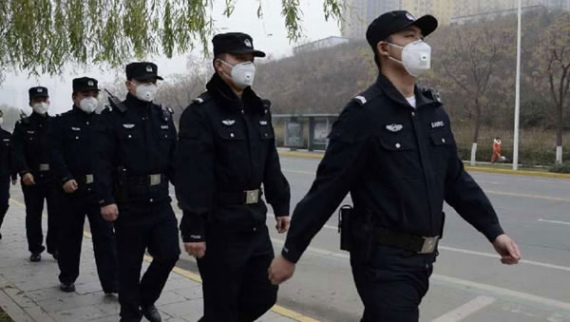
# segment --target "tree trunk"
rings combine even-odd
[[[471,160],[470,161],[471,166],[475,166],[476,164],[476,160],[477,146],[480,128],[481,110],[480,111],[479,101],[477,98],[475,101],[475,123],[472,140]]]

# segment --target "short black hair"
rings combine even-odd
[[[226,55],[227,57],[227,53],[222,53],[214,57],[214,58],[212,62],[214,70],[215,70],[215,63],[217,59],[226,61],[225,60]]]
[[[381,70],[381,63],[380,56],[378,50],[377,44],[372,48],[374,55],[374,60],[379,70]],[[384,40],[381,41],[392,42],[392,36],[390,35]]]

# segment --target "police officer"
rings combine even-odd
[[[157,88],[157,80],[163,80],[157,73],[157,65],[149,62],[137,62],[127,65],[126,69],[128,94],[125,101],[114,104],[111,111],[102,114],[95,142],[96,151],[95,164],[95,183],[102,215],[108,221],[114,221],[119,262],[121,321],[140,321],[143,314],[149,321],[161,321],[161,317],[154,304],[158,299],[172,269],[178,260],[180,252],[177,235],[177,221],[170,203],[169,182],[174,182],[174,156],[176,144],[176,132],[171,115],[173,111],[153,103]],[[140,276],[143,257],[147,248],[153,260],[141,280]]]
[[[47,201],[48,219],[48,227],[46,243],[48,252],[56,259],[58,254],[57,248],[58,238],[57,216],[56,209],[56,198],[47,140],[47,134],[52,118],[48,113],[50,101],[47,88],[41,86],[29,88],[29,104],[33,110],[31,116],[25,117],[16,123],[13,136],[13,143],[16,160],[16,166],[20,175],[26,208],[26,228],[29,251],[31,252],[30,261],[38,263],[41,259],[41,253],[46,249],[43,245],[42,222],[42,214],[45,200]]]
[[[516,264],[521,256],[516,245],[503,231],[493,207],[481,189],[465,170],[459,158],[449,119],[437,94],[431,90],[424,91],[415,86],[416,77],[430,67],[430,46],[421,40],[437,28],[437,20],[429,15],[416,19],[407,11],[395,11],[381,15],[369,25],[366,37],[373,50],[380,72],[376,82],[346,105],[330,134],[330,144],[317,172],[315,182],[308,193],[295,209],[290,231],[280,257],[275,259],[270,270],[270,278],[276,285],[291,277],[296,263],[312,239],[350,191],[354,203],[349,234],[351,241],[351,265],[356,287],[365,307],[362,321],[418,321],[418,307],[427,290],[437,252],[437,242],[442,235],[444,216],[442,210],[444,201],[451,205],[463,218],[483,234],[493,245],[505,264]]]
[[[72,110],[55,118],[49,132],[50,144],[53,168],[56,178],[61,188],[61,204],[62,214],[58,264],[60,269],[59,277],[61,290],[65,292],[75,292],[75,282],[79,275],[79,268],[85,216],[89,218],[89,226],[91,231],[98,274],[103,290],[107,294],[118,293],[117,257],[116,253],[114,232],[112,223],[106,221],[101,217],[100,208],[93,190],[94,179],[92,162],[94,157],[93,142],[95,118],[99,116],[94,113],[98,105],[97,99],[99,92],[97,80],[86,77],[73,79],[73,90],[72,99],[74,103]]]
[[[251,88],[255,73],[254,57],[264,57],[265,53],[255,50],[250,36],[242,33],[217,34],[213,39],[215,73],[207,85],[207,91],[183,112],[180,123],[179,146],[177,161],[177,197],[184,214],[180,228],[186,251],[198,259],[198,265],[203,282],[204,314],[202,321],[254,321],[272,307],[276,301],[277,288],[267,280],[267,270],[274,254],[266,223],[267,206],[262,199],[262,184],[266,194],[266,199],[273,207],[277,220],[278,233],[286,233],[289,223],[290,188],[281,171],[275,141],[268,101],[260,98]]]
[[[16,184],[17,174],[14,164],[14,158],[12,150],[12,137],[11,133],[1,128],[4,122],[3,113],[0,109],[0,229],[1,227],[5,216],[9,207],[9,203],[10,177],[12,180],[12,184]],[[2,235],[0,231],[0,240],[2,239]]]

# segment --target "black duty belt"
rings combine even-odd
[[[218,201],[223,204],[236,204],[234,205],[243,204],[255,204],[259,203],[261,196],[261,189],[255,189],[253,190],[249,190],[237,192],[220,192],[218,195]]]
[[[168,179],[166,175],[162,174],[151,174],[149,175],[129,175],[128,179],[128,183],[133,185],[140,186],[156,186],[168,182]]]
[[[441,236],[427,237],[418,236],[394,232],[379,228],[375,228],[372,230],[375,240],[380,244],[395,247],[415,252],[421,254],[430,254],[436,251],[438,242]]]

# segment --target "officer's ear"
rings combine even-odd
[[[388,57],[390,56],[388,51],[389,43],[386,41],[381,41],[377,43],[376,47],[377,53],[380,55],[378,56]]]
[[[221,54],[214,58],[214,68],[217,73],[221,73],[224,72],[223,65],[224,65],[222,61],[223,59],[225,62],[226,56],[226,54]]]

